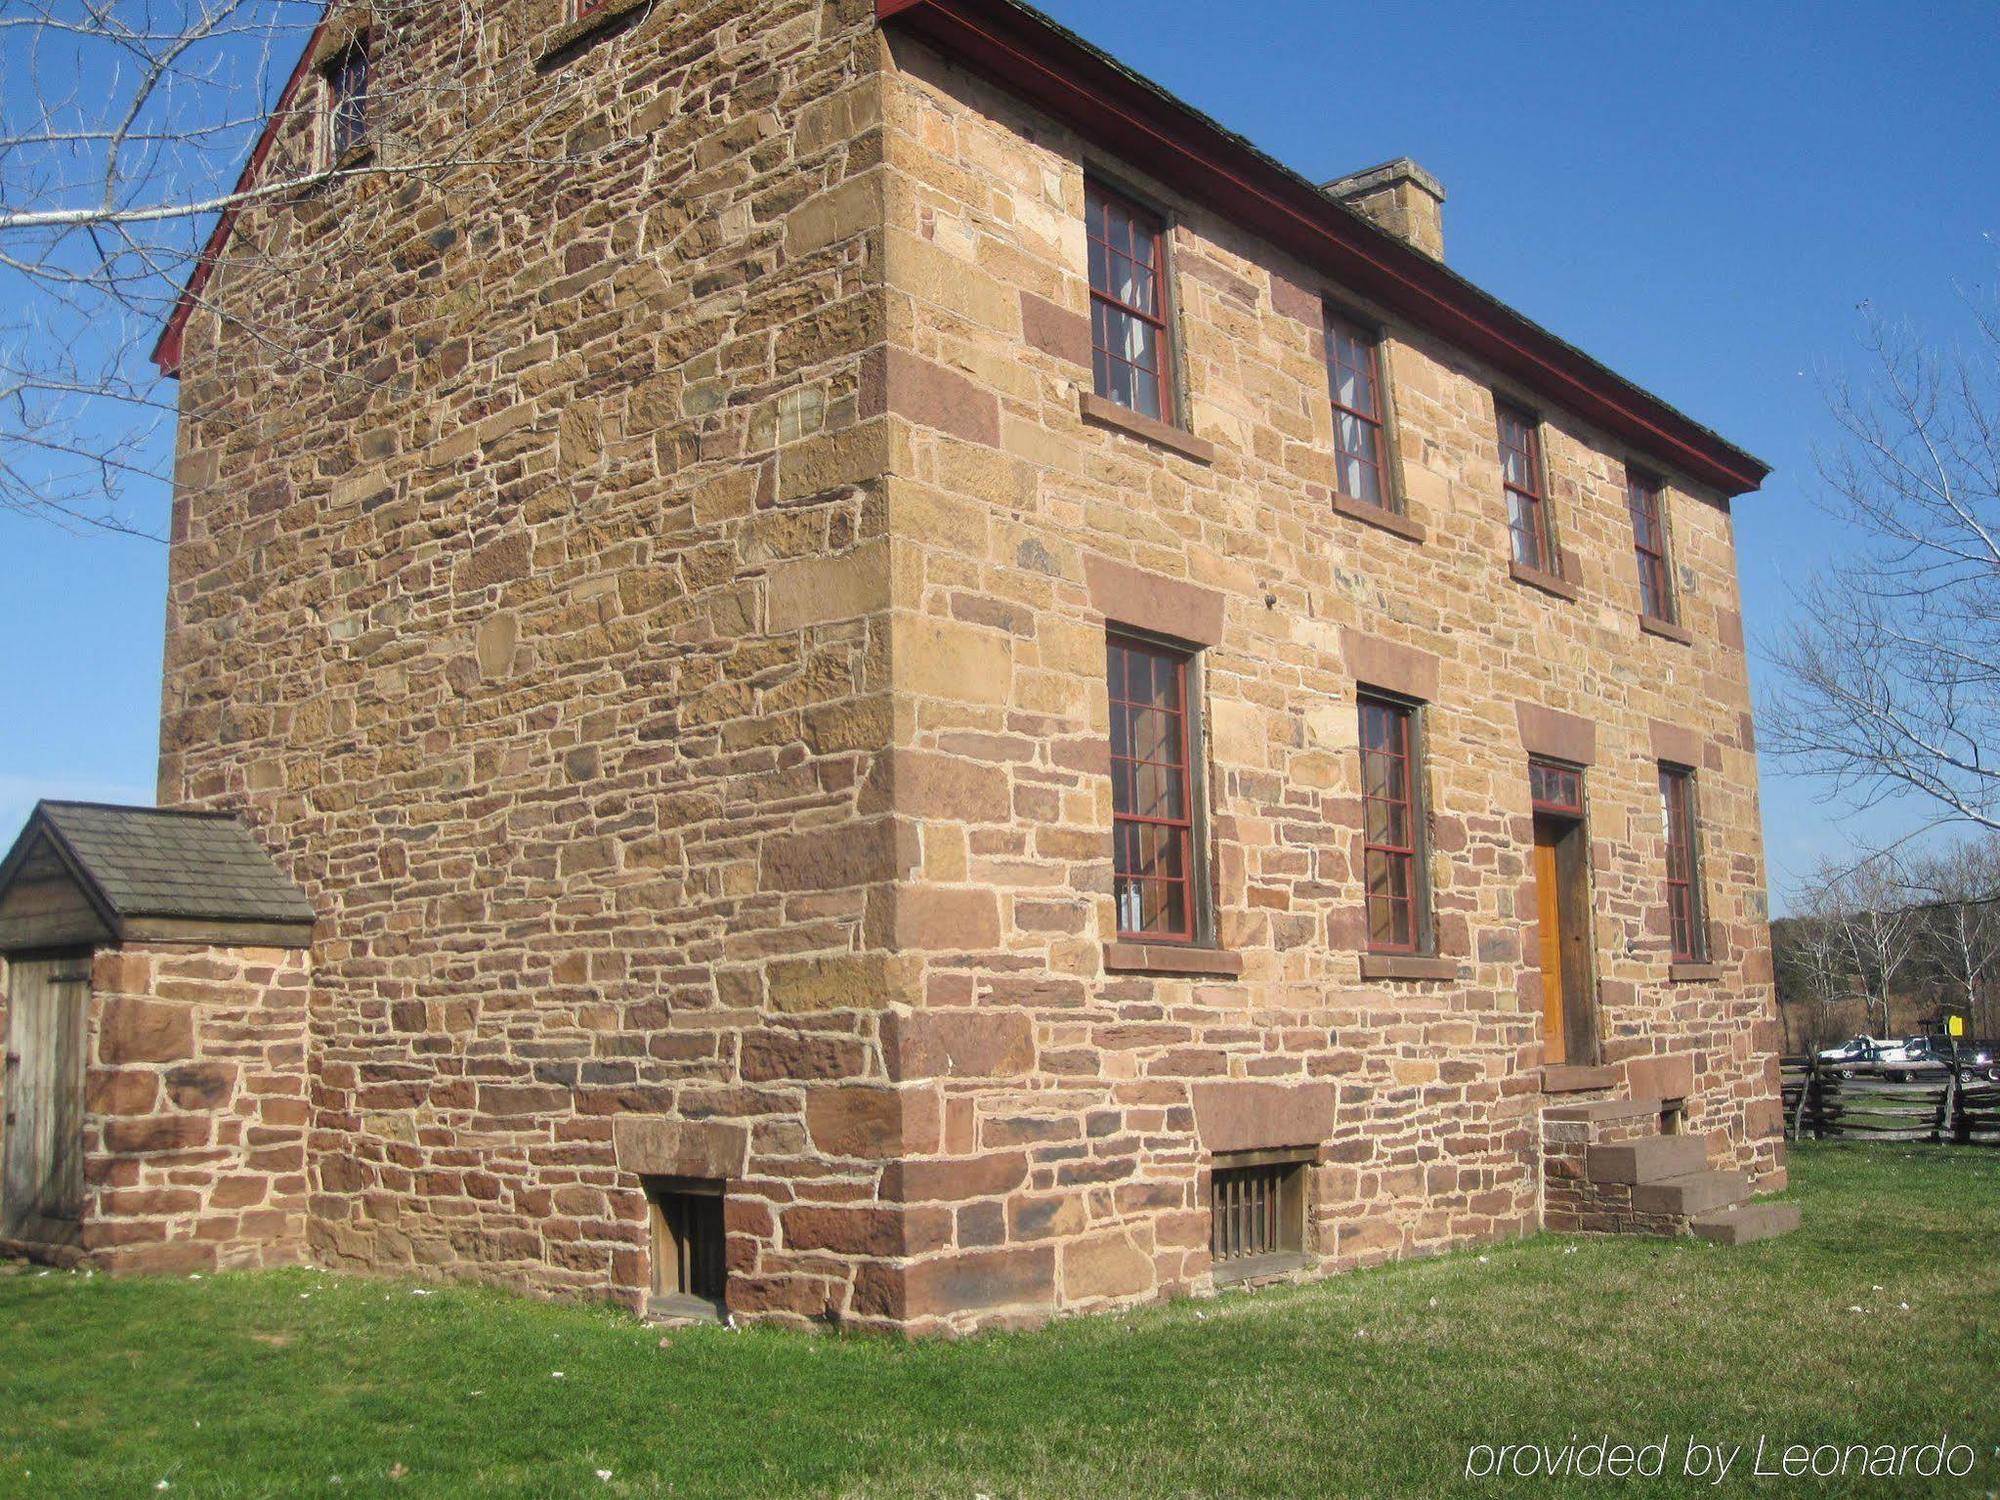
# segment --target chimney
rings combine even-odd
[[[1442,207],[1446,195],[1441,183],[1411,159],[1404,157],[1328,182],[1321,190],[1432,258],[1443,262]]]

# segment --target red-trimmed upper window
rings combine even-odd
[[[1422,942],[1424,914],[1419,876],[1419,809],[1416,796],[1416,711],[1413,706],[1364,696],[1359,705],[1363,803],[1364,883],[1368,946],[1373,952],[1414,953]]]
[[[1107,643],[1114,820],[1114,890],[1119,936],[1150,941],[1192,942],[1196,934],[1194,819],[1190,757],[1192,711],[1188,698],[1190,655],[1165,646],[1112,634]]]
[[[1583,814],[1582,788],[1582,772],[1577,767],[1539,758],[1531,758],[1529,768],[1531,800],[1534,811],[1576,816]]]
[[[1500,454],[1513,560],[1524,567],[1551,574],[1559,573],[1549,532],[1539,428],[1534,418],[1506,404],[1496,404]]]
[[[327,69],[328,143],[331,162],[336,165],[365,143],[368,128],[369,60],[367,37],[356,38]]]
[[[1628,504],[1633,528],[1642,615],[1671,624],[1675,619],[1668,554],[1668,543],[1658,482],[1628,468],[1626,482]]]
[[[1174,421],[1162,228],[1159,219],[1098,185],[1087,187],[1087,226],[1095,393],[1134,412],[1166,422]]]
[[[1378,341],[1362,329],[1329,311],[1325,315],[1325,353],[1335,432],[1336,491],[1345,498],[1385,508],[1393,508],[1393,492],[1386,476],[1382,389]]]
[[[1672,959],[1681,962],[1705,960],[1706,946],[1700,908],[1695,817],[1694,772],[1685,768],[1662,764],[1659,773],[1666,857],[1666,879]]]

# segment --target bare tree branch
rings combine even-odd
[[[0,0],[0,510],[61,525],[161,537],[170,485],[173,394],[148,359],[156,339],[184,296],[209,313],[200,282],[282,281],[315,273],[316,240],[286,234],[278,220],[366,180],[444,181],[468,168],[561,166],[635,145],[612,137],[577,145],[564,74],[539,75],[533,47],[495,44],[506,9],[473,0]],[[246,176],[253,148],[274,113],[293,141],[329,141],[331,88],[315,59],[288,96],[296,65],[323,20],[331,43],[351,35],[428,39],[423,69],[371,61],[364,98],[368,149],[339,156],[321,147],[275,151]],[[492,99],[510,91],[542,100],[515,131],[490,130]],[[368,377],[333,367],[309,349],[276,351],[292,366],[365,389]],[[257,214],[269,233],[233,236],[217,256],[208,247],[210,231],[225,215]],[[232,298],[231,337],[266,340]]]
[[[1828,395],[1842,441],[1819,461],[1824,505],[1858,534],[1857,549],[1799,589],[1793,623],[1772,651],[1781,678],[1763,713],[1766,749],[1825,785],[1827,795],[1864,808],[1911,794],[1931,804],[1937,821],[2000,830],[2000,526],[2000,321],[1987,303],[1969,299],[1971,338],[1967,350],[1934,349],[1904,327],[1871,317],[1866,338],[1873,376],[1864,389],[1839,382]]]

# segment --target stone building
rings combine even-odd
[[[473,43],[460,8],[382,3],[328,15],[245,177],[329,160],[352,171],[232,214],[159,348],[182,396],[158,791],[164,807],[233,812],[311,903],[311,949],[220,949],[206,960],[305,1007],[302,1255],[327,1266],[474,1275],[534,1291],[922,1332],[1004,1324],[1562,1228],[1687,1231],[1733,1240],[1785,1227],[1752,1193],[1784,1183],[1755,759],[1730,513],[1765,467],[1454,274],[1443,261],[1442,186],[1406,160],[1316,186],[1013,0],[486,0]],[[133,963],[104,948],[93,972],[170,1007],[172,953]],[[228,1259],[192,1210],[156,1243]],[[92,1091],[89,1119],[161,1107]]]

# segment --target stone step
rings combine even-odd
[[[1650,1136],[1633,1141],[1587,1147],[1586,1174],[1591,1183],[1639,1184],[1652,1183],[1691,1175],[1706,1170],[1707,1150],[1705,1139],[1700,1135]]]
[[[1690,1228],[1699,1239],[1726,1246],[1738,1246],[1782,1235],[1799,1227],[1801,1216],[1798,1203],[1762,1201],[1748,1203],[1702,1215],[1691,1220]]]
[[[1632,1207],[1644,1213],[1689,1216],[1705,1214],[1747,1201],[1752,1196],[1748,1175],[1742,1172],[1708,1170],[1658,1182],[1636,1184],[1632,1191]]]
[[[1652,1117],[1657,1120],[1663,1108],[1662,1100],[1635,1098],[1631,1099],[1610,1099],[1552,1105],[1544,1109],[1543,1116],[1546,1121],[1582,1122],[1599,1124]]]

